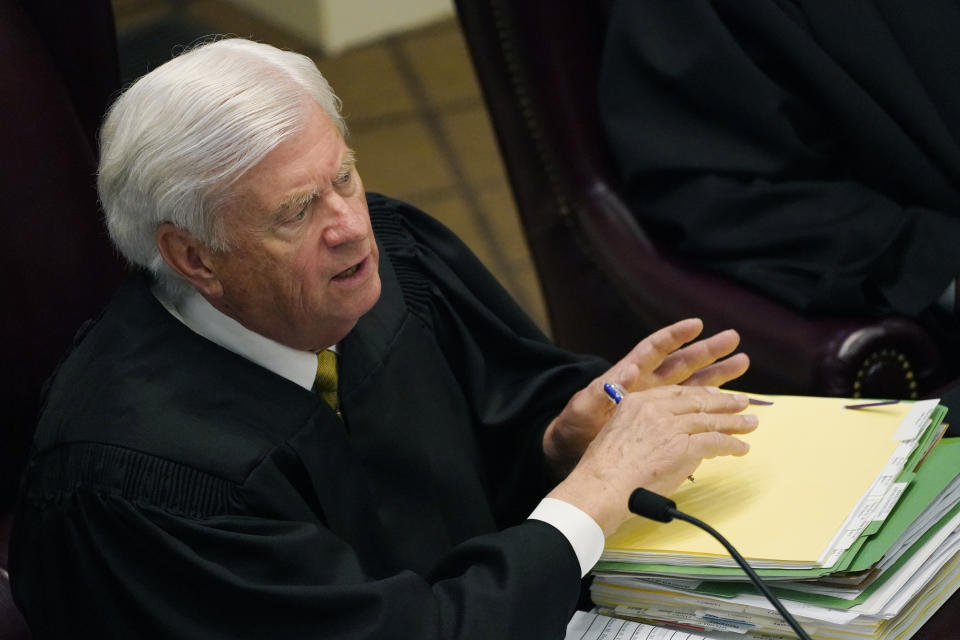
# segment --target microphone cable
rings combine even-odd
[[[636,488],[629,498],[629,507],[630,511],[644,517],[661,522],[668,522],[675,518],[689,523],[701,528],[710,534],[720,542],[744,571],[753,583],[771,603],[801,640],[812,640],[792,615],[766,585],[749,564],[733,546],[718,532],[707,524],[696,518],[676,509],[675,502],[665,497],[643,488]]]

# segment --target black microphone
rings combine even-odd
[[[720,534],[710,526],[696,518],[677,510],[675,502],[661,495],[642,488],[637,488],[632,493],[628,501],[629,510],[638,515],[660,522],[669,522],[675,518],[688,522],[703,529],[717,539],[727,550],[748,576],[753,583],[770,602],[794,631],[801,640],[811,640],[808,635],[735,548]]]
[[[676,503],[668,498],[643,488],[638,488],[630,495],[628,506],[631,512],[649,519],[665,523],[672,521],[677,514]]]

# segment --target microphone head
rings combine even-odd
[[[675,502],[663,496],[643,488],[637,488],[631,494],[628,505],[630,511],[638,515],[660,522],[669,522],[675,517],[669,512],[676,509]]]

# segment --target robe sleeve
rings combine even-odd
[[[444,225],[414,207],[398,201],[391,201],[413,241],[412,260],[431,286],[424,312],[473,410],[495,495],[499,525],[505,526],[526,517],[557,480],[545,466],[542,444],[543,434],[549,422],[563,409],[568,399],[611,366],[605,360],[591,355],[569,353],[552,343],[461,240]]]
[[[366,574],[350,546],[319,524],[241,515],[195,516],[134,501],[112,493],[79,487],[46,506],[21,510],[14,558],[32,558],[30,566],[13,565],[12,577],[15,595],[30,591],[29,620],[34,638],[108,637],[125,638],[325,638],[336,639],[383,638],[454,639],[561,638],[579,593],[579,565],[565,538],[550,525],[533,521],[466,541],[445,554],[427,576],[405,571],[377,579]]]
[[[909,195],[897,196],[903,182],[950,185],[933,157],[923,155],[924,141],[910,140],[911,118],[917,127],[926,127],[931,118],[913,102],[900,114],[889,114],[809,32],[798,3],[758,0],[656,2],[625,0],[614,7],[599,92],[601,117],[622,174],[626,198],[641,222],[661,244],[709,268],[755,287],[802,310],[863,313],[890,309],[913,314],[934,302],[960,269],[960,260],[952,247],[960,229],[957,211],[945,211]],[[903,54],[886,40],[876,47],[865,39],[876,69],[894,68]],[[848,25],[826,25],[854,38],[875,26],[861,23],[852,31]],[[937,186],[931,186],[928,200],[937,200]]]
[[[474,528],[480,533],[441,548],[419,569],[377,557],[377,543],[411,547],[405,538],[418,532],[403,527],[389,540],[390,527],[363,528],[381,500],[368,499],[361,468],[336,443],[348,438],[342,425],[300,429],[267,455],[242,482],[212,474],[137,451],[119,451],[97,443],[71,444],[42,458],[29,471],[13,543],[11,585],[37,637],[302,638],[345,638],[491,639],[560,638],[581,594],[580,566],[570,543],[550,524],[525,519],[547,488],[541,440],[544,427],[572,395],[607,365],[602,360],[569,354],[551,344],[471,254],[448,230],[414,208],[374,197],[370,209],[389,208],[398,234],[380,234],[391,245],[391,260],[414,311],[446,357],[467,403],[489,486],[489,509],[495,521]],[[384,507],[417,512],[410,504],[393,502]]]

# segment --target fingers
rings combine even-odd
[[[710,393],[711,394],[718,394],[722,393],[718,388],[706,386],[702,387],[697,387],[689,385],[666,385],[652,388],[630,394],[631,402],[645,402],[675,398],[681,396],[692,396]]]
[[[574,396],[572,402],[578,412],[597,411],[604,411],[609,412],[614,406],[603,386],[608,382],[617,381],[626,388],[630,388],[631,375],[638,375],[636,367],[631,365],[625,368],[627,375],[622,374],[614,379],[609,372],[599,378],[594,379],[587,388],[585,392],[581,392]],[[682,395],[693,395],[705,393],[722,393],[717,387],[685,385],[665,385],[627,394],[633,404],[646,400],[669,398]]]
[[[699,319],[691,318],[680,321],[653,333],[635,346],[633,350],[607,373],[608,379],[617,381],[630,391],[654,386],[685,383],[695,385],[721,385],[742,375],[749,366],[749,359],[741,354],[726,358],[738,348],[740,337],[735,330],[724,331],[705,339],[694,341],[702,332],[703,324]]]
[[[634,363],[628,363],[620,371],[617,381],[626,389],[632,389],[634,385],[640,376],[640,371],[638,366]]]
[[[661,365],[665,359],[685,344],[695,339],[702,332],[703,324],[701,320],[694,318],[688,318],[658,330],[637,344],[625,358],[618,362],[615,368],[619,369],[629,363],[634,363],[640,370],[652,371]]]
[[[675,432],[690,435],[714,432],[724,434],[745,434],[753,431],[759,425],[756,415],[739,413],[749,406],[749,399],[743,395],[722,392],[715,388],[698,388],[683,386],[671,386],[658,388],[628,395],[621,403],[621,409],[629,416],[628,420],[650,420],[649,410],[655,414],[668,415]]]
[[[750,363],[747,354],[739,353],[728,358],[712,364],[697,371],[684,380],[680,384],[700,386],[720,386],[743,375],[749,367]]]
[[[746,395],[722,392],[718,389],[711,387],[698,387],[674,385],[666,387],[659,387],[642,392],[630,394],[626,399],[631,404],[640,404],[646,402],[657,402],[661,408],[673,414],[678,415],[692,413],[736,413],[746,408],[750,402]]]
[[[689,440],[689,453],[698,458],[704,459],[730,455],[737,456],[742,456],[748,453],[750,449],[749,444],[730,435],[717,432],[706,432],[692,435]]]
[[[680,430],[692,435],[707,433],[734,434],[744,434],[749,433],[756,429],[758,422],[757,416],[750,414],[745,415],[735,414],[715,414],[698,413],[682,415],[678,419],[678,425]]]
[[[740,339],[738,333],[732,329],[721,332],[710,337],[696,342],[667,355],[653,373],[666,384],[676,384],[684,381],[697,372],[733,352],[739,344]]]

